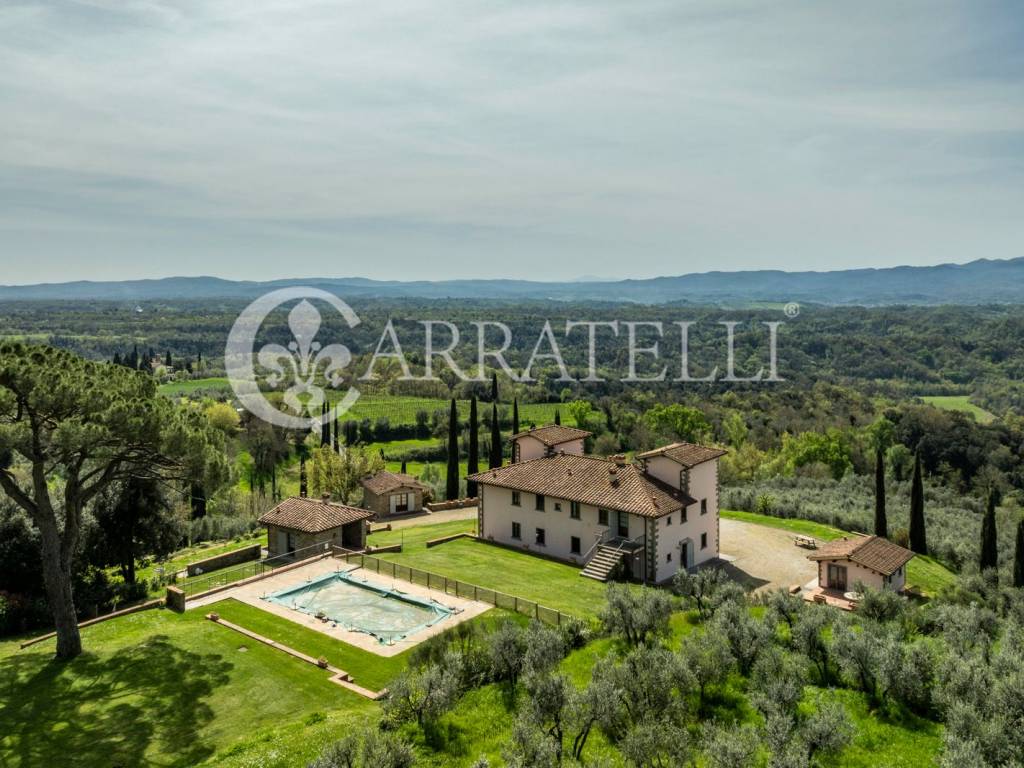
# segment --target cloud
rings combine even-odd
[[[473,276],[569,278],[585,273],[636,277],[715,268],[820,268],[1018,256],[1022,232],[1024,103],[1024,14],[1015,3],[935,2],[842,4],[644,0],[629,3],[419,0],[385,3],[291,0],[22,2],[0,6],[0,244],[18,258],[4,281],[212,272],[237,277],[349,274],[410,279]]]

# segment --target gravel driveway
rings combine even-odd
[[[787,589],[793,585],[804,585],[816,579],[817,575],[816,563],[806,558],[810,551],[794,545],[794,533],[761,525],[723,518],[720,521],[720,553],[726,562],[725,569],[730,575],[757,591],[772,590],[779,588]]]

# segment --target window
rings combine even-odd
[[[561,503],[559,502],[554,502],[554,511],[556,512],[560,512],[561,510]]]
[[[572,536],[570,542],[570,550],[571,554],[580,554],[581,550],[581,539],[576,536]]]
[[[398,513],[407,512],[409,508],[408,497],[408,493],[403,493],[399,494],[394,494],[392,497],[394,501],[394,512]]]
[[[541,494],[536,494],[535,507],[536,511],[545,511],[545,496]]]
[[[570,504],[570,515],[571,519],[579,520],[581,515],[580,504],[579,502],[573,501]]]
[[[539,546],[545,546],[546,542],[545,529],[541,528],[536,528],[535,537],[535,543]]]
[[[513,490],[512,493],[512,506],[521,506],[521,500],[519,491]]]
[[[671,524],[672,526],[672,517],[670,514],[667,518],[666,525],[670,526]]]
[[[608,511],[604,509],[598,509],[598,525],[608,526]]]
[[[681,510],[681,524],[686,524],[687,520],[687,511],[685,507]]]
[[[512,522],[512,538],[517,540],[521,540],[521,525],[517,522]]]
[[[666,560],[667,564],[672,562],[672,553],[670,552],[666,554]]]
[[[701,548],[702,550],[707,548],[707,533],[702,533],[701,536]]]
[[[700,505],[700,514],[702,515],[706,514],[708,510],[707,507],[707,498],[701,500]]]

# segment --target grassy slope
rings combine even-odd
[[[178,615],[162,610],[152,610],[95,625],[82,631],[86,653],[68,664],[52,663],[53,640],[19,651],[15,642],[0,642],[0,764],[22,768],[67,765],[71,755],[76,766],[192,766],[264,728],[288,724],[294,743],[309,745],[311,754],[344,728],[377,717],[377,706],[326,681],[329,674],[258,643],[246,642],[237,634],[204,620],[199,611]],[[333,728],[306,733],[304,721],[315,711],[330,711]]]
[[[742,511],[721,510],[722,517],[786,530],[827,541],[849,534],[839,529],[815,522],[801,519],[781,518]],[[928,556],[917,555],[908,565],[907,576],[907,586],[916,588],[926,595],[931,596],[938,594],[943,588],[954,584],[956,576],[935,559]]]
[[[980,424],[987,424],[997,419],[995,415],[980,407],[970,402],[969,396],[923,396],[919,398],[926,403],[941,409],[964,412],[972,415]]]
[[[434,538],[463,530],[472,530],[474,520],[457,524],[416,526],[371,536],[369,543],[379,545],[394,543],[402,535],[406,536],[403,552],[382,554],[382,558],[538,602],[547,607],[583,617],[596,615],[604,603],[605,584],[579,576],[579,568],[472,540],[456,540],[428,550],[423,542],[428,538]]]
[[[238,539],[216,542],[206,542],[182,549],[174,553],[165,561],[151,563],[145,567],[137,569],[137,579],[154,577],[156,567],[163,567],[165,573],[174,573],[183,570],[191,563],[210,557],[243,548],[257,543],[266,544],[266,533],[261,531]]]

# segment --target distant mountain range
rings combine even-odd
[[[160,279],[101,282],[84,281],[0,287],[0,301],[37,300],[96,300],[141,301],[194,299],[248,299],[277,288],[304,284],[332,291],[343,298],[366,297],[392,298],[542,300],[745,305],[755,303],[792,301],[832,305],[1024,303],[1024,258],[1005,260],[977,260],[966,264],[809,272],[789,272],[774,270],[696,273],[672,277],[614,281],[547,282],[516,280],[377,281],[364,278],[305,278],[262,282],[229,280],[213,277],[173,277]]]

